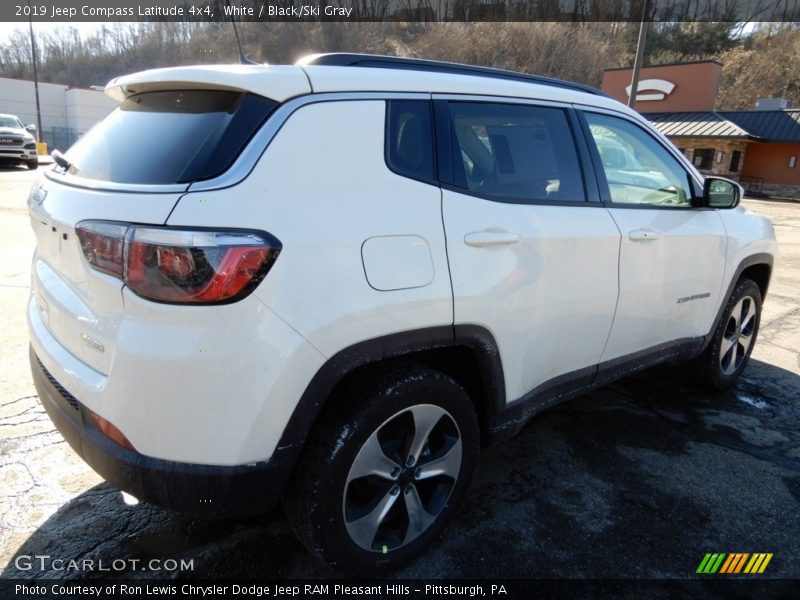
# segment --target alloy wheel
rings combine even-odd
[[[460,431],[455,421],[448,411],[436,405],[422,404],[403,409],[388,419],[370,435],[359,451],[348,473],[343,498],[343,510],[345,526],[352,541],[364,550],[386,553],[406,545],[416,539],[430,527],[444,509],[458,479],[462,461],[462,444]]]
[[[757,311],[754,299],[750,296],[744,296],[734,306],[723,334],[719,353],[720,367],[723,374],[729,375],[735,372],[742,365],[753,342],[753,335],[756,323]]]

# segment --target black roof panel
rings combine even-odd
[[[307,65],[330,66],[344,66],[378,68],[435,72],[503,79],[552,86],[607,97],[611,96],[593,87],[552,78],[500,69],[433,60],[377,55],[349,53],[329,53],[314,56],[301,64]]]

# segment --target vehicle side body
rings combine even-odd
[[[688,160],[638,114],[598,93],[547,84],[423,70],[317,65],[312,63],[293,66],[190,67],[151,71],[111,81],[106,92],[120,100],[152,91],[211,89],[248,92],[272,99],[277,105],[225,172],[209,179],[181,183],[137,184],[86,179],[68,169],[49,170],[31,194],[30,214],[37,241],[28,318],[31,334],[31,362],[38,389],[48,412],[75,449],[106,479],[137,496],[197,515],[220,516],[264,511],[278,500],[309,435],[352,383],[386,368],[421,367],[445,374],[466,390],[477,416],[482,444],[509,438],[540,410],[660,362],[693,358],[706,351],[737,281],[748,277],[765,297],[777,249],[771,223],[740,208],[724,210],[703,206],[633,206],[613,201],[586,115],[619,119],[649,138],[685,172],[692,198],[702,195],[703,179]],[[75,229],[88,219],[188,230],[262,231],[281,243],[278,257],[251,293],[233,303],[191,306],[158,302],[143,298],[117,277],[90,268]],[[541,199],[502,198],[460,185],[454,168],[456,111],[467,104],[537,108],[564,125],[578,174],[574,197],[564,199],[550,180]],[[429,107],[432,156],[430,176],[398,172],[386,139],[394,106]],[[121,446],[99,428],[93,414],[114,425],[135,450]]]

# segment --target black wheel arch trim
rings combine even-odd
[[[498,347],[492,334],[486,329],[477,325],[443,325],[401,332],[359,342],[340,351],[333,356],[319,369],[306,388],[288,422],[275,453],[287,454],[290,462],[295,462],[307,437],[335,388],[345,377],[357,369],[387,360],[405,358],[426,352],[461,348],[472,352],[477,362],[485,396],[485,405],[490,413],[505,405],[505,388],[503,372]],[[479,419],[489,416],[479,414]]]
[[[762,301],[766,296],[774,265],[774,259],[773,255],[766,253],[758,253],[747,256],[740,262],[733,276],[729,282],[726,292],[721,297],[718,309],[710,330],[703,340],[702,346],[699,350],[698,354],[703,352],[711,341],[721,319],[728,300],[742,275],[747,268],[760,265],[767,265],[769,268],[769,276],[765,282],[762,294]]]

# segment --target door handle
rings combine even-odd
[[[662,237],[662,233],[656,230],[650,229],[638,229],[629,232],[628,236],[630,240],[635,241],[645,241],[658,239]]]
[[[498,231],[490,231],[489,230],[467,233],[464,237],[464,241],[467,245],[475,247],[484,247],[502,245],[508,245],[516,243],[520,241],[520,235],[515,233]]]

